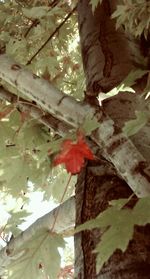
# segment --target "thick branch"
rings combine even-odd
[[[0,55],[0,76],[3,81],[7,82],[19,90],[24,95],[31,100],[33,100],[44,110],[73,127],[78,128],[85,118],[87,113],[91,115],[91,119],[95,117],[95,110],[87,104],[85,104],[78,102],[73,98],[63,93],[54,87],[48,82],[34,75],[20,65],[16,63],[5,55]],[[100,125],[96,132],[92,134],[91,138],[100,146],[105,157],[111,161],[119,173],[125,180],[137,196],[142,197],[150,194],[150,171],[149,166],[145,159],[136,148],[132,142],[115,126],[114,121],[107,116],[102,111],[101,114],[97,115]]]
[[[78,17],[81,46],[83,65],[85,72],[86,81],[87,95],[96,96],[101,92],[107,92],[119,84],[127,75],[135,65],[136,67],[139,62],[142,69],[143,67],[139,61],[143,61],[143,57],[141,60],[141,50],[140,46],[139,41],[131,37],[128,37],[125,33],[123,28],[116,29],[116,21],[111,19],[111,15],[116,9],[116,4],[119,1],[113,0],[105,0],[100,4],[96,8],[94,13],[92,12],[91,5],[89,5],[89,1],[83,0],[78,2]]]
[[[0,250],[0,275],[4,274],[6,267],[10,264],[16,259],[20,252],[19,248],[33,238],[36,232],[42,229],[51,230],[53,227],[53,232],[57,233],[58,234],[67,234],[67,231],[69,231],[74,227],[75,217],[75,206],[74,197],[72,197],[59,206],[39,219],[35,222],[27,229],[15,238],[10,241],[4,248]],[[54,229],[53,226],[56,217],[57,214],[57,221],[55,224]]]
[[[16,105],[16,107],[20,112],[24,112],[28,113],[31,117],[35,118],[39,122],[43,124],[49,128],[54,130],[56,134],[59,134],[60,136],[64,136],[72,127],[69,125],[55,118],[51,115],[46,113],[36,105],[29,101],[22,98],[18,98],[15,94],[11,93],[3,88],[1,86],[0,88],[0,99],[3,100],[4,100]]]

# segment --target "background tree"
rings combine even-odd
[[[52,278],[73,276],[71,266],[62,271],[60,267],[60,255],[57,247],[65,248],[63,237],[73,235],[74,222],[77,227],[75,238],[75,278],[148,278],[150,261],[149,252],[150,191],[149,150],[149,18],[150,4],[146,1],[84,1],[36,1],[4,1],[0,3],[0,52],[0,73],[1,81],[0,96],[1,100],[0,107],[0,167],[1,199],[10,216],[6,224],[2,224],[1,237],[9,242],[0,250],[0,273],[2,278],[28,278],[32,273],[32,278]],[[28,214],[26,206],[29,200],[28,196],[31,191],[40,191],[44,193],[44,199],[48,200],[52,197],[60,206],[38,220],[22,234],[18,226]],[[18,206],[14,208],[8,206],[13,198]],[[62,162],[67,170],[60,166],[53,167]]]

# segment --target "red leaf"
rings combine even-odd
[[[92,152],[85,141],[82,134],[80,133],[78,136],[78,138],[77,143],[75,143],[71,140],[66,140],[62,143],[61,152],[58,154],[56,156],[53,162],[53,163],[55,166],[59,164],[65,164],[66,170],[72,174],[76,174],[79,173],[84,164],[85,158],[90,160],[94,160],[95,159],[93,154]]]

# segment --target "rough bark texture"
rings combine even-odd
[[[139,63],[138,61],[141,55],[140,51],[140,47],[137,41],[133,40],[125,35],[123,28],[116,31],[115,22],[110,17],[115,8],[116,4],[115,0],[110,1],[106,0],[100,5],[98,7],[93,15],[89,1],[81,0],[83,1],[79,1],[78,7],[79,21],[79,29],[81,41],[81,47],[83,60],[83,64],[85,72],[87,83],[87,91],[89,95],[95,95],[100,92],[107,92],[121,82],[133,67]]]
[[[137,41],[125,34],[123,29],[116,31],[114,21],[109,18],[116,5],[116,1],[105,0],[98,7],[93,15],[88,0],[80,0],[78,5],[79,23],[80,38],[84,69],[86,78],[87,88],[85,95],[86,100],[92,105],[97,105],[96,97],[99,92],[107,92],[122,81],[131,69],[138,65],[142,68],[139,62],[142,54],[142,45],[141,41]],[[133,239],[130,243],[125,253],[123,253],[118,249],[104,266],[97,276],[96,271],[95,256],[92,252],[100,238],[100,231],[96,230],[90,231],[85,231],[75,236],[75,279],[133,279],[150,278],[149,272],[150,264],[150,254],[149,250],[150,240],[150,225],[143,227],[135,227]],[[105,160],[101,159],[93,164],[89,162],[80,175],[76,187],[76,226],[95,217],[101,212],[106,209],[110,200],[115,199],[128,197],[132,193],[127,184],[119,177],[111,164]],[[123,94],[123,96],[118,95],[114,98],[104,101],[103,106],[103,110],[112,118],[119,129],[123,127],[124,122],[135,117],[135,110],[142,110],[145,105],[139,97],[139,95],[142,90],[144,83],[144,79],[137,84],[136,90],[137,96],[133,95]],[[147,125],[132,138],[134,144],[147,161],[149,161],[149,150],[146,149],[149,144],[149,125]],[[135,197],[129,206],[133,206],[136,201]],[[141,136],[144,140],[144,144],[140,142]]]
[[[122,92],[117,95],[109,99],[103,101],[103,108],[106,113],[113,119],[115,124],[120,128],[123,128],[125,122],[129,120],[130,119],[134,119],[136,118],[135,111],[148,111],[148,109],[145,103],[145,100],[138,95],[126,93],[127,92]],[[139,151],[143,156],[146,160],[148,162],[150,162],[150,149],[148,148],[150,145],[150,124],[148,121],[136,134],[130,137],[130,138]]]
[[[129,244],[128,248],[124,254],[118,249],[104,266],[98,275],[96,275],[96,267],[95,260],[96,256],[92,252],[100,238],[100,233],[98,230],[86,231],[78,234],[75,238],[75,278],[82,279],[133,279],[149,278],[150,258],[150,253],[149,249],[150,241],[149,235],[150,231],[150,226],[148,225],[142,228],[136,227],[133,239]],[[112,165],[101,158],[97,163],[89,162],[79,177],[78,183],[76,187],[76,225],[78,225],[97,216],[102,211],[106,209],[110,200],[121,198],[126,198],[130,196],[132,192],[124,181],[118,177]],[[133,206],[136,201],[136,197],[135,196],[129,206]]]
[[[5,55],[0,55],[0,76],[4,82],[8,83],[15,88],[22,94],[31,101],[36,102],[36,110],[34,110],[34,114],[39,115],[39,108],[37,111],[37,106],[40,106],[41,111],[40,116],[41,118],[41,113],[45,116],[49,113],[53,115],[53,121],[55,117],[60,121],[62,121],[73,128],[79,128],[88,114],[91,118],[99,121],[99,126],[90,136],[93,141],[101,148],[103,156],[108,160],[111,161],[116,168],[118,172],[125,180],[134,192],[140,197],[147,196],[150,192],[150,167],[145,159],[132,142],[113,121],[105,111],[102,111],[99,106],[94,107],[86,102],[79,102],[72,97],[65,94],[43,79],[36,77],[28,70],[24,69],[22,65],[18,64],[12,59]],[[47,122],[47,117],[42,118],[41,121]],[[97,100],[94,95],[93,100]]]

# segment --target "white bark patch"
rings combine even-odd
[[[94,119],[95,112],[94,108],[79,102],[78,102],[73,98],[65,94],[54,87],[48,82],[38,77],[37,78],[30,72],[20,66],[17,67],[15,62],[10,58],[5,55],[0,55],[0,78],[6,82],[7,82],[16,88],[25,96],[31,100],[33,100],[46,111],[58,119],[70,124],[73,128],[78,128],[83,122],[88,112]],[[127,138],[121,131],[120,133],[111,118],[102,114],[102,119],[99,119],[100,123],[100,127],[92,133],[91,138],[98,144],[106,158],[110,160],[116,168],[118,172],[125,180],[134,192],[140,197],[150,195],[150,172],[146,164],[141,164],[141,162],[146,162],[144,158],[134,145],[129,138]]]
[[[72,228],[74,227],[75,219],[75,202],[74,197],[72,197],[56,208],[50,212],[40,218],[28,228],[15,238],[7,244],[8,245],[1,250],[0,251],[0,276],[4,274],[7,266],[12,263],[26,252],[26,251],[20,248],[29,241],[31,240],[35,233],[41,229],[49,230],[49,231],[53,228],[53,232],[58,234],[62,234],[68,230],[68,231]],[[55,219],[56,213],[58,213],[57,217],[57,221],[55,224],[54,229],[53,226]]]

